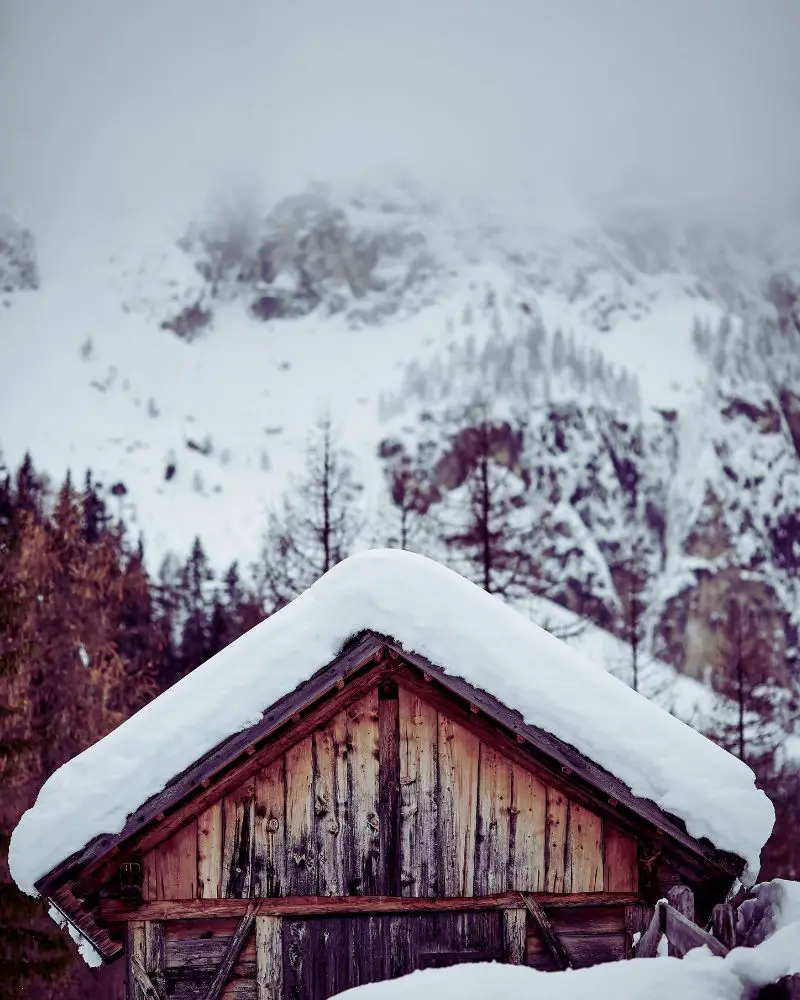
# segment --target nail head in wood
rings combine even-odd
[[[251,745],[250,744],[247,748],[246,746],[245,752],[248,756],[252,756],[255,752],[255,746]]]
[[[479,713],[479,709],[476,705],[472,704],[470,704],[470,711],[471,713],[476,715]]]
[[[525,740],[524,736],[523,735],[518,733],[516,736],[516,742],[519,744],[524,744]]]
[[[299,712],[294,712],[291,716],[291,721],[295,723],[297,723],[300,721],[301,717]]]
[[[423,672],[423,679],[425,683],[430,683],[431,681],[431,676],[428,672]]]

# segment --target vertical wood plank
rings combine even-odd
[[[316,895],[316,885],[313,834],[313,757],[312,738],[308,737],[288,750],[285,757],[286,809],[287,887],[287,895]]]
[[[276,897],[286,894],[286,866],[287,860],[286,837],[284,759],[280,758],[256,776],[255,787],[254,873],[254,897]]]
[[[157,899],[170,900],[191,899],[196,897],[197,887],[197,849],[198,843],[197,820],[193,820],[178,831],[155,850],[157,893]]]
[[[479,747],[479,763],[474,886],[474,894],[480,896],[506,891],[508,882],[511,837],[512,777],[512,765],[507,759],[491,748],[482,743]]]
[[[143,921],[129,921],[126,930],[126,1000],[147,1000],[144,990],[140,987],[134,968],[135,961],[139,962],[144,969],[146,957],[146,948],[145,925]]]
[[[603,891],[603,824],[601,818],[577,803],[570,800],[564,892],[584,892]]]
[[[545,879],[547,788],[535,775],[515,763],[512,768],[512,793],[508,889],[526,892],[543,891]]]
[[[252,892],[254,809],[255,783],[252,779],[225,797],[223,801],[223,813],[224,821],[222,879],[221,892],[222,896],[228,898],[248,898]]]
[[[414,897],[432,897],[438,894],[436,875],[438,808],[437,789],[438,721],[436,709],[400,687],[398,694],[400,738],[401,840],[401,873],[402,895]]]
[[[568,814],[568,800],[561,792],[548,786],[546,790],[546,840],[545,881],[544,892],[565,893],[566,845]]]
[[[379,812],[379,777],[378,692],[376,688],[346,710],[349,754],[348,759],[348,794],[353,835],[349,874],[347,871],[349,894],[370,895],[377,894],[380,853]]]
[[[346,886],[344,872],[344,852],[343,845],[348,836],[344,828],[348,820],[346,809],[347,803],[346,766],[347,752],[346,719],[344,713],[340,713],[328,726],[314,734],[314,769],[313,773],[314,823],[314,834],[317,865],[317,894],[322,895],[346,895]],[[342,760],[343,787],[339,788],[339,756]]]
[[[223,815],[222,802],[216,802],[198,817],[198,837],[197,860],[198,869],[197,892],[199,898],[219,898],[221,894],[222,882],[223,838]]]
[[[440,799],[439,814],[439,852],[440,866],[438,880],[443,896],[471,896],[473,892],[479,753],[479,739],[470,732],[440,714],[438,731],[438,760]]]
[[[525,959],[527,932],[526,928],[527,922],[527,909],[514,909],[504,910],[502,916],[503,921],[502,928],[504,961],[510,964],[519,965],[524,964]]]
[[[399,710],[398,689],[395,682],[386,682],[379,688],[379,798],[380,850],[378,870],[378,893],[384,895],[401,896],[400,818]]]
[[[282,926],[282,918],[271,916],[259,916],[255,922],[256,950],[256,974],[257,1000],[284,1000]]]
[[[604,836],[603,887],[605,892],[638,892],[638,846],[636,840],[620,831],[610,823],[604,821],[603,828]]]
[[[165,982],[165,957],[164,926],[162,922],[147,921],[144,926],[145,948],[144,966],[154,987],[164,996],[166,987]]]
[[[158,881],[157,862],[156,860],[157,848],[144,854],[142,858],[142,866],[143,882],[142,886],[143,900],[148,901],[154,901],[158,899]]]

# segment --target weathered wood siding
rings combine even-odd
[[[146,900],[301,895],[399,895],[418,897],[486,895],[510,890],[559,892],[638,891],[637,842],[500,751],[411,692],[390,684],[372,691],[291,748],[279,760],[229,794],[143,859],[144,893]]]
[[[605,962],[627,958],[629,943],[626,934],[626,915],[624,906],[601,906],[556,909],[548,910],[547,915],[566,952],[574,969]],[[533,921],[529,916],[527,926],[525,963],[541,971],[555,971],[557,967],[535,927]]]

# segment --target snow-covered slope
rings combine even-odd
[[[800,262],[795,235],[749,240],[706,226],[683,227],[639,213],[603,221],[578,213],[549,217],[536,204],[446,200],[406,184],[353,190],[316,188],[276,202],[263,218],[224,212],[123,248],[78,243],[74,251],[46,245],[38,288],[10,268],[0,311],[0,449],[11,467],[30,449],[36,463],[56,477],[90,468],[111,497],[111,508],[144,534],[152,566],[169,551],[184,553],[198,534],[216,566],[256,557],[266,509],[288,486],[314,422],[328,410],[364,484],[368,514],[386,505],[384,468],[376,456],[385,440],[419,438],[421,412],[436,420],[475,393],[490,394],[496,417],[527,420],[524,463],[551,518],[553,537],[572,539],[553,548],[556,574],[595,596],[597,606],[584,610],[571,589],[554,596],[612,627],[620,606],[614,562],[628,529],[623,460],[629,457],[651,505],[661,604],[673,623],[694,615],[692,597],[707,576],[728,586],[741,568],[755,575],[752,596],[757,606],[778,606],[768,628],[787,636],[777,655],[790,659],[798,619],[796,513],[800,491],[800,398],[778,393],[767,372],[719,360],[747,353],[714,350],[727,327],[726,344],[775,309],[763,294],[768,277]],[[698,672],[708,650],[693,649],[680,624],[660,629],[658,652]],[[30,238],[7,224],[20,258],[34,262]],[[385,541],[379,517],[368,517],[363,544]],[[704,591],[708,607],[725,599],[716,582]]]

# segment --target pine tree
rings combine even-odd
[[[181,604],[181,637],[179,649],[179,660],[181,664],[181,675],[186,674],[205,661],[210,655],[210,625],[212,606],[211,587],[214,577],[200,539],[196,537],[189,557],[181,572],[179,586],[179,592]]]
[[[532,554],[535,550],[536,528],[527,500],[526,478],[513,469],[514,459],[508,446],[514,432],[508,424],[493,424],[488,405],[479,403],[469,408],[464,416],[468,424],[454,435],[453,447],[467,471],[463,483],[441,504],[438,514],[441,538],[457,570],[487,591],[510,597],[531,592],[533,577]]]
[[[307,445],[304,475],[294,479],[281,504],[269,512],[259,573],[267,605],[276,609],[286,604],[349,554],[361,524],[360,498],[361,486],[356,482],[349,454],[340,446],[335,428],[329,417],[323,417],[319,422]]]
[[[714,677],[714,686],[724,699],[717,712],[713,732],[715,740],[746,762],[756,762],[766,754],[770,756],[785,735],[781,707],[786,692],[776,684],[770,672],[770,652],[765,637],[769,632],[760,626],[757,609],[746,604],[744,598],[731,598],[726,602],[718,621],[721,668]]]
[[[15,1000],[30,993],[34,987],[57,982],[65,973],[72,960],[72,955],[61,934],[45,914],[42,903],[19,892],[11,879],[8,867],[8,847],[10,834],[22,810],[21,805],[30,798],[31,779],[35,773],[35,760],[31,761],[33,748],[24,672],[25,647],[21,627],[25,617],[25,594],[18,582],[20,529],[10,482],[6,480],[0,489],[0,680],[4,693],[0,706],[0,1000]],[[25,511],[21,517],[30,518],[30,511]]]
[[[223,576],[222,587],[218,588],[214,596],[209,625],[209,655],[213,655],[223,649],[261,621],[264,617],[261,604],[257,597],[249,591],[241,581],[238,565],[234,561]]]

